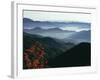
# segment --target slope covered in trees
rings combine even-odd
[[[37,35],[30,34],[26,33],[24,33],[23,38],[23,68],[25,69],[42,68],[49,67],[48,64],[48,60],[52,60],[57,56],[61,54],[65,51],[69,49],[75,45],[72,43],[66,43],[61,41],[57,39],[55,39],[48,37],[44,37]]]
[[[65,52],[54,59],[55,60],[49,61],[48,65],[49,63],[49,66],[54,67],[68,67],[81,66],[90,66],[91,64],[91,50],[90,45],[92,44],[88,43],[81,43],[77,45],[71,49]]]

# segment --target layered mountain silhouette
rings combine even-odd
[[[71,28],[75,27],[73,28],[77,27],[78,28],[79,26],[79,30],[81,28],[87,28],[85,29],[90,28],[90,23],[75,22],[59,22],[45,21],[34,21],[31,19],[27,18],[23,18],[24,33],[25,32],[31,34],[35,34],[40,35],[45,37],[49,37],[61,39],[65,39],[65,40],[69,38],[72,39],[76,39],[74,40],[79,39],[79,41],[83,41],[83,42],[87,41],[85,42],[89,41],[87,42],[91,41],[88,39],[90,39],[88,33],[90,34],[89,31],[85,31],[87,32],[83,31],[79,32],[63,29],[62,30],[62,26],[64,29],[64,25],[66,28],[66,26],[70,28],[71,26]],[[80,35],[81,33],[83,37],[81,39]],[[89,40],[85,40],[86,38]],[[88,37],[85,37],[86,36]],[[84,37],[84,40],[83,39]]]
[[[24,65],[24,69],[35,68],[46,68],[51,67],[49,68],[58,67],[67,67],[84,66],[90,66],[91,64],[91,36],[90,23],[74,22],[63,22],[45,21],[35,21],[31,19],[27,18],[23,18],[23,25],[24,29],[23,36],[23,56],[25,59]],[[86,29],[79,32],[76,31],[72,28],[78,29]],[[74,31],[69,30],[71,29],[71,27]],[[67,29],[68,27],[69,29],[68,31]],[[38,57],[38,61],[37,59]],[[36,64],[38,65],[35,65]]]
[[[33,33],[38,33],[49,32],[47,31],[51,32],[56,31],[57,32],[58,31],[59,32],[64,31],[59,28],[56,28],[44,29],[40,27],[36,27],[32,29],[24,29],[24,31],[30,33],[35,34]]]
[[[91,30],[87,30],[89,31],[83,31],[77,32],[73,34],[68,37],[63,39],[65,42],[68,41],[76,43],[87,42],[89,42],[90,44],[91,40]]]
[[[56,28],[44,29],[40,27],[36,27],[32,29],[24,29],[24,32],[26,32],[30,34],[38,34],[44,36],[42,35],[48,34],[50,34],[45,36],[48,36],[53,33],[55,34],[56,33],[61,34],[61,33],[65,34],[65,33],[69,34],[70,33],[74,33],[76,31],[63,30],[59,28]]]
[[[54,60],[50,61],[49,62],[49,66],[52,67],[68,67],[83,66],[90,66],[91,64],[91,50],[90,45],[92,44],[88,43],[81,43],[79,44],[67,51],[66,51],[62,54],[56,57]]]
[[[80,42],[90,42],[91,40],[91,31],[89,29],[88,31],[84,31],[78,32],[74,34],[69,37],[70,38],[74,40],[76,40]]]
[[[30,28],[39,27],[43,27],[41,26],[46,27],[55,27],[53,26],[58,27],[67,26],[65,25],[69,26],[73,26],[72,25],[76,27],[79,26],[80,27],[84,27],[85,28],[90,27],[90,23],[86,23],[78,22],[58,22],[52,21],[54,22],[50,21],[35,21],[31,19],[27,18],[23,18],[23,24],[24,28],[27,28],[32,27]]]
[[[38,35],[29,34],[24,32],[23,39],[24,41],[23,42],[24,50],[31,47],[33,44],[38,42],[39,43],[43,46],[46,54],[46,56],[49,60],[49,58],[53,58],[57,56],[58,55],[59,55],[66,50],[68,50],[74,46],[74,43],[69,43],[71,42],[66,43],[58,39],[51,38],[49,37],[45,37]]]
[[[76,32],[74,31],[63,30],[59,28],[56,28],[44,29],[40,27],[35,27],[37,28],[29,29],[24,29],[24,32],[31,34],[42,35],[40,36],[48,37],[61,39],[66,38],[66,36],[70,35]]]

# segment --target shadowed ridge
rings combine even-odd
[[[91,64],[91,56],[90,52],[91,54],[90,49],[90,43],[81,43],[77,45],[71,49],[65,52],[59,56],[54,59],[53,61],[49,62],[49,65],[53,67],[68,67],[81,66],[90,66]]]

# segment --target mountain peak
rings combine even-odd
[[[29,22],[33,22],[33,20],[28,18],[23,18],[23,22],[26,22],[24,23]]]
[[[62,29],[55,27],[57,28],[52,28],[47,30],[58,31],[62,31]]]
[[[36,27],[32,29],[36,30],[42,30],[42,28],[40,27]]]

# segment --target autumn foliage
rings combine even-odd
[[[24,53],[23,54],[23,63],[24,67],[23,65],[24,69],[30,69],[39,68],[43,68],[47,67],[48,62],[46,58],[45,57],[45,52],[43,47],[42,44],[38,43],[40,42],[36,42],[33,44],[32,45],[30,48],[25,49]]]

